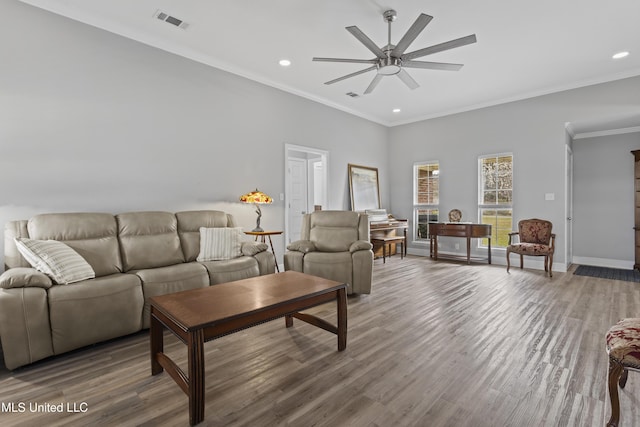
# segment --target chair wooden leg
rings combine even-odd
[[[622,370],[624,371],[623,372],[618,383],[620,388],[623,389],[624,389],[625,386],[627,381],[628,374],[628,370],[626,368]]]
[[[610,357],[609,360],[609,373],[608,384],[611,407],[611,417],[607,423],[607,427],[617,427],[618,425],[620,414],[618,390],[618,384],[621,379],[624,369],[621,364]]]
[[[548,267],[549,277],[552,277],[552,268],[553,258],[553,254],[550,254],[549,257],[548,263]]]
[[[520,268],[523,269],[523,256],[524,255],[520,254]]]
[[[548,256],[545,256],[544,259],[544,269],[546,273],[548,270]]]
[[[510,251],[508,248],[506,252],[507,264],[507,272],[509,272],[510,266]]]

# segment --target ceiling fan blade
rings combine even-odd
[[[419,84],[403,69],[396,75],[412,90],[413,90],[419,87]]]
[[[348,78],[356,76],[375,69],[377,68],[374,64],[374,66],[355,72],[335,79],[324,83],[326,84],[324,85],[330,85],[332,84]]]
[[[379,61],[377,59],[365,60],[356,59],[336,58],[331,58],[315,57],[311,60],[318,62],[327,62],[350,63],[360,63],[371,64],[375,64]]]
[[[473,34],[468,36],[435,45],[412,52],[402,55],[401,60],[406,61],[421,57],[435,53],[471,44],[476,42],[476,36],[477,35]]]
[[[384,76],[380,74],[376,74],[376,75],[367,88],[364,92],[364,94],[368,94],[371,93],[382,79]]]
[[[379,58],[383,59],[387,57],[384,52],[367,36],[356,26],[345,27],[346,29],[372,52]]]
[[[400,57],[405,51],[408,47],[417,37],[424,29],[426,26],[433,18],[432,16],[421,13],[420,15],[398,43],[392,52],[392,55],[396,57]]]
[[[434,62],[418,61],[406,61],[402,63],[402,67],[409,68],[430,69],[435,70],[458,71],[463,67],[463,64],[443,63]]]

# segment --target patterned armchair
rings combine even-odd
[[[523,255],[536,256],[545,256],[544,263],[545,272],[548,272],[550,277],[552,277],[552,271],[553,255],[555,247],[555,235],[552,231],[552,224],[550,221],[538,219],[528,219],[519,221],[518,226],[518,232],[509,233],[509,242],[506,253],[507,259],[507,272],[510,268],[510,253],[513,252],[520,255],[520,268],[523,269]],[[512,242],[514,236],[519,236],[519,243]]]

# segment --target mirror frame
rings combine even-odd
[[[351,199],[351,210],[356,211],[364,211],[368,209],[380,209],[380,197],[378,173],[378,168],[364,166],[351,164],[348,164],[349,183]]]

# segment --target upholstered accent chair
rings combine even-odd
[[[520,268],[523,269],[523,255],[534,256],[544,256],[544,266],[545,270],[552,278],[552,270],[553,256],[555,248],[555,235],[552,231],[552,224],[549,220],[535,219],[525,219],[518,222],[518,232],[509,233],[509,241],[506,253],[507,261],[507,272],[510,268],[510,255],[512,252],[520,255]],[[514,236],[518,236],[519,243],[514,242]]]
[[[372,245],[369,241],[369,220],[367,215],[349,211],[317,211],[303,216],[301,232],[301,240],[290,243],[284,256],[284,262],[285,270],[292,270],[337,281],[348,285],[348,294],[369,294],[371,290],[373,259]]]
[[[608,388],[611,405],[611,416],[606,427],[617,427],[620,416],[620,412],[618,390],[618,386],[622,389],[625,387],[629,370],[640,372],[640,318],[627,318],[621,320],[615,325],[610,328],[606,335],[606,348],[609,358]]]

